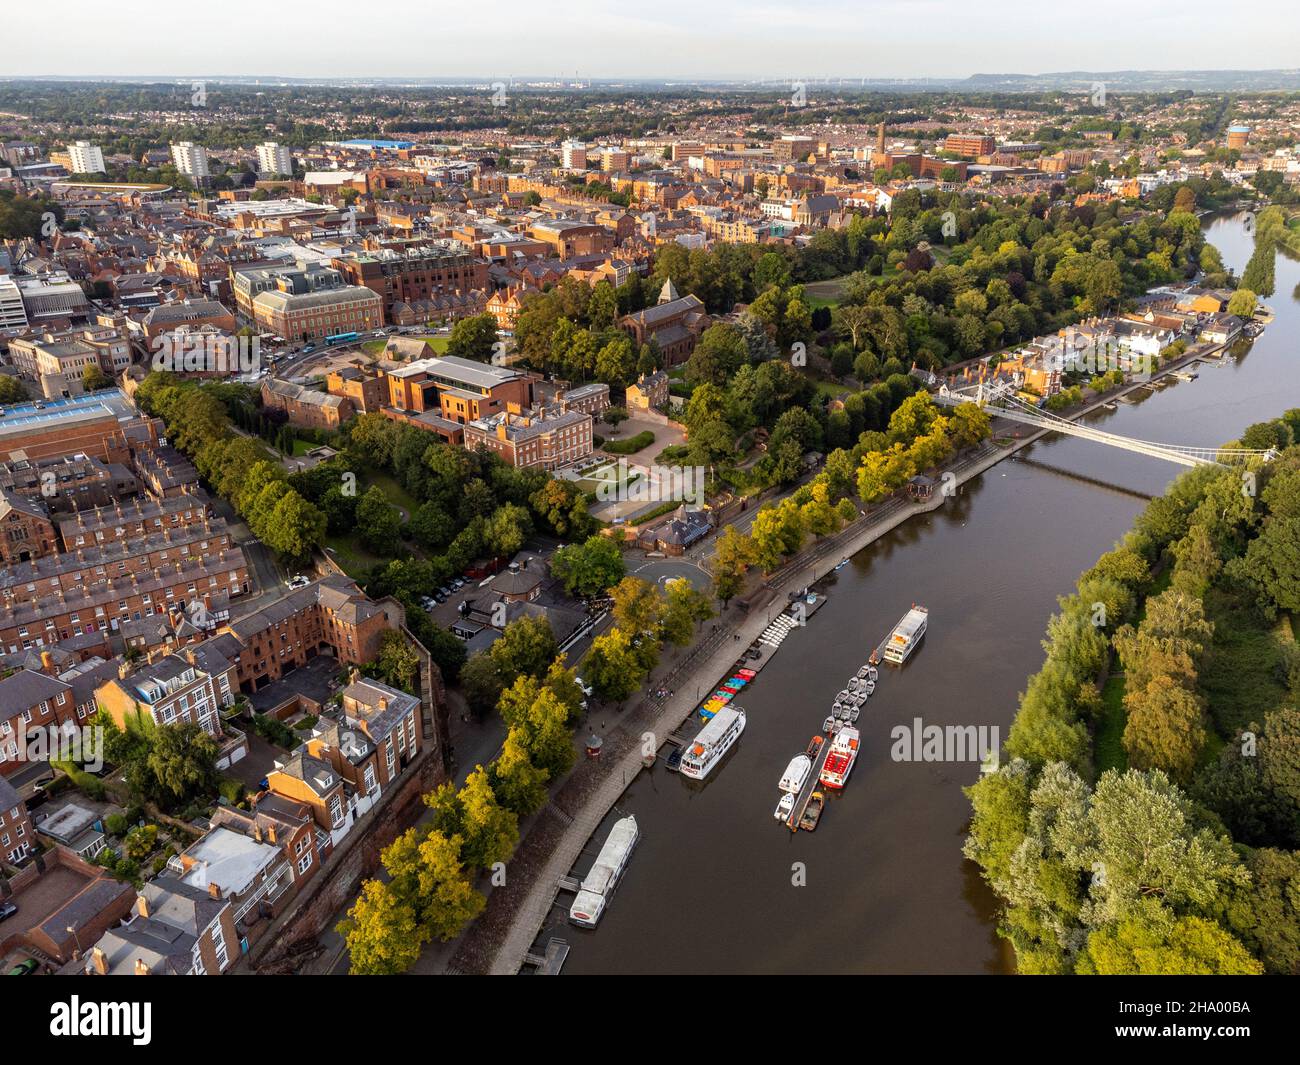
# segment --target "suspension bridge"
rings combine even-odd
[[[978,381],[967,386],[955,387],[939,382],[936,376],[922,371],[917,375],[931,387],[940,386],[930,396],[938,404],[951,407],[974,403],[988,410],[992,415],[1034,427],[1054,431],[1190,467],[1205,465],[1226,466],[1255,459],[1267,461],[1277,456],[1276,450],[1179,445],[1138,439],[1104,431],[1060,416],[1029,403],[1018,396],[1018,382],[1011,380]]]

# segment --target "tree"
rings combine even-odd
[[[488,773],[479,764],[467,778],[459,794],[462,811],[462,830],[464,834],[461,858],[472,867],[485,869],[508,858],[519,839],[517,815],[501,805],[495,794]]]
[[[470,656],[460,674],[460,683],[470,710],[481,719],[496,707],[504,688],[503,678],[497,664],[489,653],[479,652]]]
[[[663,595],[657,586],[634,576],[625,576],[610,592],[613,603],[613,616],[617,626],[634,637],[647,635],[656,632],[667,604]]]
[[[1155,919],[1127,918],[1113,926],[1091,932],[1079,961],[1078,972],[1101,975],[1260,975],[1264,968],[1234,936],[1214,922],[1195,916],[1175,917],[1156,908],[1148,908],[1146,913]]]
[[[401,520],[400,512],[389,502],[386,494],[379,486],[373,485],[361,496],[356,508],[356,523],[363,543],[372,550],[385,555],[393,555],[396,551],[400,540]]]
[[[1258,302],[1256,294],[1247,288],[1238,288],[1230,298],[1227,307],[1227,313],[1247,319],[1254,317]]]
[[[498,338],[496,322],[492,314],[483,314],[459,320],[453,325],[447,346],[447,355],[483,362],[492,361]]]
[[[545,673],[558,652],[558,646],[548,620],[544,616],[534,617],[523,616],[506,625],[499,639],[494,642],[488,653],[504,684],[511,684],[521,675],[539,678]]]
[[[593,642],[584,667],[587,680],[601,699],[615,703],[622,703],[638,689],[646,677],[641,663],[634,651],[629,635],[617,627],[606,634],[598,637]]]
[[[520,817],[525,817],[540,808],[546,802],[548,773],[533,765],[524,742],[523,729],[513,726],[508,732],[501,751],[489,768],[494,791],[502,805]]]
[[[145,762],[158,798],[178,807],[196,796],[214,794],[219,780],[215,764],[219,752],[215,740],[197,724],[188,721],[172,725],[157,726],[151,733],[148,753]]]
[[[414,693],[419,675],[420,658],[418,652],[408,641],[404,634],[395,630],[385,630],[381,636],[375,664],[379,675],[385,683],[409,693]]]
[[[663,638],[682,647],[689,643],[697,625],[713,616],[713,611],[707,595],[697,590],[687,578],[676,578],[665,582],[666,604],[662,614],[660,627]]]
[[[469,921],[479,915],[487,900],[474,889],[467,876],[460,856],[464,841],[457,835],[448,836],[436,830],[422,831],[413,827],[385,848],[382,856],[384,867],[392,877],[391,886],[399,898],[414,909],[416,925],[415,935],[421,943],[436,938],[446,941],[458,935]]]
[[[396,975],[407,971],[418,959],[428,938],[419,923],[414,906],[400,895],[392,885],[376,880],[368,880],[363,883],[361,894],[337,929],[346,940],[352,975]]]
[[[552,559],[552,573],[563,582],[566,592],[585,597],[599,596],[618,582],[626,572],[621,550],[611,539],[594,534],[581,545],[568,545],[557,550]]]
[[[713,583],[713,593],[724,605],[740,591],[746,572],[758,560],[752,538],[737,531],[734,526],[728,524],[716,539],[712,561]]]

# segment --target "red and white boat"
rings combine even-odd
[[[829,788],[839,789],[844,787],[858,755],[860,747],[860,733],[856,728],[845,726],[836,735],[819,776],[820,782]]]

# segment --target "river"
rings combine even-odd
[[[961,788],[978,778],[976,763],[892,762],[890,730],[919,716],[926,724],[998,726],[1003,741],[1027,677],[1041,665],[1043,628],[1060,594],[1128,529],[1148,496],[1160,493],[1182,467],[1075,438],[1050,436],[971,482],[957,499],[864,549],[831,580],[829,602],[781,650],[739,701],[748,712],[748,727],[739,744],[701,788],[659,766],[635,779],[614,813],[636,815],[642,837],[623,882],[597,930],[578,930],[556,909],[546,931],[571,943],[566,973],[839,973],[994,973],[1014,971],[1013,957],[994,932],[995,899],[960,852],[970,808]],[[1091,418],[1111,432],[1172,443],[1215,445],[1236,437],[1247,425],[1300,405],[1300,376],[1295,371],[1300,263],[1278,255],[1276,294],[1266,299],[1278,318],[1244,355],[1200,367],[1198,376]],[[817,731],[836,693],[914,600],[930,607],[929,635],[904,669],[882,669],[881,683],[859,721],[864,748],[844,793],[832,798],[816,833],[791,833],[772,819],[781,771]],[[1239,216],[1210,220],[1207,235],[1239,274],[1253,249]],[[585,871],[610,823],[608,818],[578,867]]]

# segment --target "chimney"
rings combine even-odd
[[[91,950],[91,964],[97,974],[102,975],[108,975],[108,965],[106,956],[100,947],[96,946]]]
[[[143,895],[138,895],[136,902],[136,911],[139,916],[146,918],[150,918],[150,909],[148,899]]]
[[[125,659],[118,665],[118,673],[119,679],[124,679],[129,675],[131,668],[130,663]]]
[[[134,973],[138,976],[144,976],[151,975],[151,970],[148,964],[141,958],[137,957],[135,961]]]
[[[219,884],[210,881],[208,885],[208,891],[211,898],[218,901],[221,901],[221,894]]]

